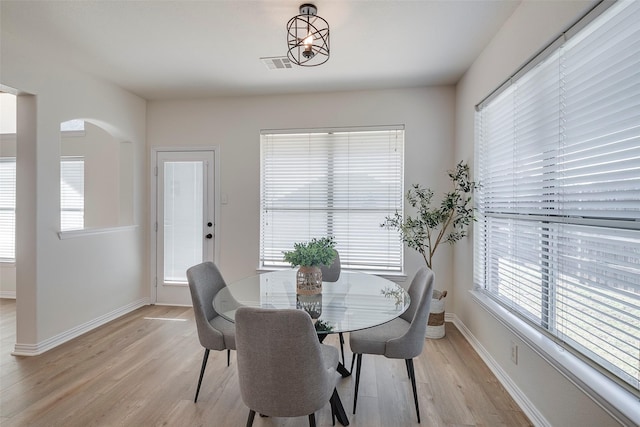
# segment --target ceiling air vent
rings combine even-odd
[[[288,57],[264,57],[260,58],[263,63],[269,70],[284,69],[292,69],[292,64]]]

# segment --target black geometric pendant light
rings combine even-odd
[[[300,14],[290,19],[287,25],[288,36],[287,37],[288,49],[287,56],[294,63],[300,66],[316,66],[325,63],[329,58],[329,26],[327,21],[317,15],[317,8],[312,4],[302,4],[299,9]]]

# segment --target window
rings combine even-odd
[[[68,132],[72,133],[75,132],[80,134],[84,134],[85,128],[85,121],[81,119],[75,119],[63,122],[62,121],[60,128],[61,132]]]
[[[66,157],[61,160],[60,170],[61,174],[61,230],[69,230],[82,228],[84,224],[84,159],[80,157]],[[15,227],[16,193],[16,157],[11,157],[0,158],[0,260],[11,261],[15,260]]]
[[[477,178],[482,186],[476,197],[479,220],[476,227],[474,282],[496,300],[551,336],[557,342],[607,371],[628,389],[638,392],[640,375],[640,97],[640,2],[618,2],[566,40],[504,88],[479,106],[477,116]]]
[[[403,209],[403,157],[404,135],[403,127],[313,131],[263,131],[261,137],[261,215],[260,258],[261,266],[266,268],[288,266],[283,260],[283,251],[292,249],[295,242],[307,241],[315,237],[334,236],[343,267],[378,272],[402,272],[402,244],[396,232],[380,226],[388,216]]]
[[[16,184],[16,162],[15,157],[0,158],[0,260],[11,261],[15,260],[15,218]]]
[[[12,94],[0,91],[0,135],[11,135],[15,136],[17,124],[16,112],[17,108],[17,97]],[[0,140],[0,143],[5,142]]]
[[[15,258],[15,220],[16,198],[16,115],[17,97],[12,94],[0,92],[0,262],[13,262]]]
[[[60,192],[61,200],[61,231],[81,229],[84,227],[84,159],[81,157],[62,157],[60,166],[61,188]]]

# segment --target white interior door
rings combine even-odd
[[[156,304],[191,305],[191,299],[186,276],[186,269],[204,261],[213,261],[215,244],[214,209],[214,151],[195,151],[183,152],[165,151],[157,152],[156,165],[157,180],[156,197],[156,259],[155,300]]]

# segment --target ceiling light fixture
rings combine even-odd
[[[329,26],[327,21],[317,15],[317,8],[312,4],[302,4],[299,9],[300,14],[290,19],[287,24],[288,36],[288,50],[287,55],[292,62],[300,66],[316,66],[325,63],[329,58]]]

